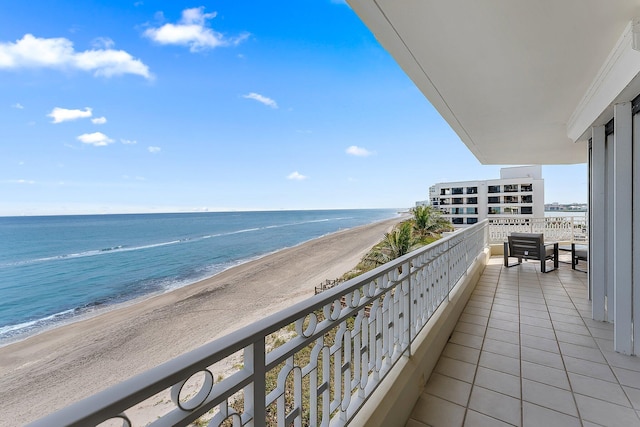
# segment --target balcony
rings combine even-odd
[[[574,271],[564,263],[557,273],[541,274],[536,263],[526,263],[518,267],[504,268],[499,258],[492,258],[485,269],[411,414],[408,426],[437,425],[461,426],[488,425],[533,425],[566,426],[594,425],[623,426],[640,425],[636,409],[640,407],[640,359],[613,352],[613,324],[591,320],[591,304],[588,300],[586,274]]]

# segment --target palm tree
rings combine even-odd
[[[440,212],[431,206],[416,206],[412,211],[414,218],[414,229],[416,233],[420,238],[431,237],[435,237],[445,231],[453,230],[452,224],[442,216]]]
[[[402,256],[410,252],[415,249],[418,243],[412,234],[412,224],[407,221],[400,224],[390,232],[385,234],[383,240],[377,245],[364,257],[363,261],[374,266],[379,266]]]

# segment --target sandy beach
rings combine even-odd
[[[335,233],[246,263],[189,286],[39,334],[28,339],[0,348],[0,400],[2,404],[0,426],[13,426],[27,423],[144,371],[313,295],[315,287],[326,279],[333,279],[352,269],[364,254],[400,219],[393,219]]]

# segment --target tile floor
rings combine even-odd
[[[626,356],[613,352],[613,325],[591,320],[591,305],[587,298],[587,274],[574,271],[566,264],[560,264],[560,270],[545,274],[539,273],[539,263],[532,261],[517,267],[503,268],[501,258],[492,258],[486,268],[405,427],[444,426],[613,426],[640,426],[640,358]]]

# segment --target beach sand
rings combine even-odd
[[[256,321],[313,295],[315,287],[326,279],[335,279],[353,268],[367,251],[382,239],[384,233],[401,220],[397,218],[331,234],[232,268],[200,282],[74,323],[60,327],[0,348],[0,395],[1,409],[0,426],[13,426],[32,421],[187,352],[243,326]]]

